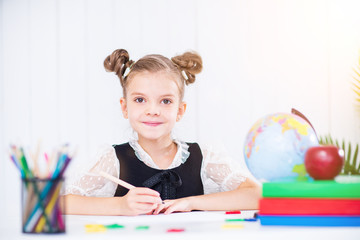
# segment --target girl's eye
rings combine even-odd
[[[170,104],[171,102],[172,101],[168,99],[164,99],[163,98],[162,103],[166,104]]]
[[[136,97],[135,102],[139,103],[143,103],[145,100],[142,98],[137,98]]]

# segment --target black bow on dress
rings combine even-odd
[[[182,185],[182,181],[180,177],[175,171],[171,170],[165,170],[156,174],[142,183],[146,187],[151,188],[159,192],[160,196],[163,200],[168,199],[175,199],[176,197],[176,188],[180,187]]]

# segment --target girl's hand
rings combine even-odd
[[[137,187],[128,191],[128,193],[124,196],[120,198],[119,197],[120,201],[122,215],[134,215],[145,214],[151,212],[152,212],[157,208],[159,204],[162,205],[162,201],[160,197],[160,195],[157,191],[147,188]]]
[[[184,198],[173,200],[164,200],[165,204],[158,205],[156,209],[154,210],[153,214],[156,215],[162,212],[165,214],[169,214],[175,212],[189,212],[192,210],[193,210],[191,206],[191,198],[189,197],[185,198]]]

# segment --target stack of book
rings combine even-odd
[[[340,183],[333,181],[313,181],[311,182],[269,182],[263,184],[263,197],[259,203],[259,217],[262,225],[277,225],[300,226],[360,226],[360,183]]]

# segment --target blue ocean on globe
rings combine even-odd
[[[304,158],[306,151],[310,147],[319,145],[316,134],[310,124],[302,118],[294,114],[282,113],[276,113],[264,117],[258,120],[250,129],[246,137],[244,147],[244,153],[245,161],[251,173],[259,180],[263,182],[270,181],[296,180],[301,175],[305,175]]]

